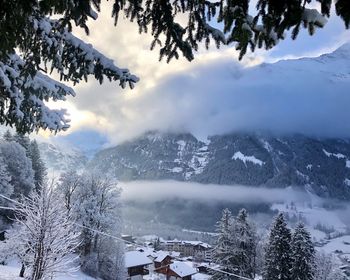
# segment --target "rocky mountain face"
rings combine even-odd
[[[350,141],[338,139],[320,139],[312,138],[301,135],[278,137],[241,133],[209,137],[207,142],[200,141],[190,134],[171,134],[149,133],[139,138],[114,147],[102,150],[89,162],[88,168],[117,176],[121,180],[150,180],[169,179],[217,184],[277,187],[299,186],[324,197],[330,197],[344,199],[350,199]]]

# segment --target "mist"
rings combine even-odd
[[[325,198],[321,198],[316,195],[306,191],[304,187],[273,188],[244,186],[236,185],[231,186],[223,185],[205,184],[167,180],[156,181],[142,181],[120,182],[119,186],[122,190],[121,198],[124,206],[123,211],[128,230],[132,228],[134,233],[146,225],[148,234],[163,232],[162,228],[171,226],[180,229],[191,229],[203,231],[215,231],[215,224],[220,219],[222,210],[226,208],[230,209],[235,216],[241,208],[245,208],[255,222],[261,229],[268,229],[275,215],[280,211],[285,212],[288,220],[292,224],[302,221],[312,229],[319,224],[343,232],[349,224],[350,211],[348,203]]]
[[[234,186],[195,183],[191,182],[183,182],[168,180],[163,180],[159,181],[142,181],[122,182],[118,185],[122,188],[122,201],[136,201],[141,203],[154,202],[170,199],[179,199],[195,201],[199,202],[212,203],[222,202],[256,204],[269,203],[267,204],[296,201],[310,201],[315,198],[300,189],[290,187],[286,189],[282,189],[261,187],[254,187],[234,185]]]

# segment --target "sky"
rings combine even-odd
[[[71,121],[71,128],[62,135],[83,133],[87,131],[94,135],[98,133],[110,146],[136,137],[150,130],[156,130],[178,132],[190,132],[199,138],[205,138],[209,135],[227,133],[234,131],[251,131],[264,130],[279,133],[302,133],[330,137],[350,137],[350,125],[341,120],[350,117],[346,107],[350,100],[346,93],[348,79],[342,85],[336,87],[337,95],[332,87],[327,87],[335,81],[328,81],[323,72],[329,73],[329,67],[319,71],[317,64],[308,72],[302,72],[303,66],[281,62],[271,68],[268,64],[283,60],[304,57],[315,57],[332,51],[348,41],[350,32],[345,30],[343,23],[339,18],[333,16],[324,28],[318,30],[314,36],[309,36],[306,30],[301,31],[297,40],[286,39],[270,51],[260,50],[246,55],[242,61],[238,61],[238,54],[232,46],[217,50],[214,45],[207,51],[202,46],[195,56],[195,61],[189,62],[184,58],[169,63],[159,61],[159,52],[149,50],[152,37],[147,34],[140,35],[136,25],[122,19],[116,28],[110,16],[110,6],[104,4],[97,20],[89,22],[90,36],[85,35],[81,30],[75,30],[75,34],[115,61],[117,66],[127,68],[141,79],[133,90],[120,88],[117,83],[105,82],[101,85],[92,78],[86,83],[83,82],[74,87],[77,97],[71,97],[63,103],[54,104],[50,106],[67,108]],[[332,64],[337,76],[350,73],[350,52],[349,57],[342,62],[340,69],[337,63]],[[312,78],[322,73],[318,78]]]

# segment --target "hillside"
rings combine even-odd
[[[102,150],[89,162],[88,168],[102,172],[111,174],[124,181],[170,179],[215,184],[261,186],[275,187],[300,186],[323,197],[330,197],[344,199],[350,199],[350,142],[342,139],[320,139],[308,137],[301,135],[278,137],[239,133],[209,137],[206,143],[199,140],[190,134],[171,134],[149,133],[137,139],[114,147]]]

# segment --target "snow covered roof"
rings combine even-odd
[[[154,258],[153,259],[157,257],[157,253],[153,248],[147,247],[141,247],[137,248],[137,251],[142,252],[145,256],[150,257]]]
[[[175,262],[169,265],[170,269],[178,275],[178,276],[183,277],[195,274],[197,273],[197,270],[182,262]]]
[[[201,246],[205,248],[211,248],[211,245],[208,244],[204,242],[200,241],[182,241],[175,239],[173,240],[168,240],[164,241],[164,243],[169,244],[181,244],[186,245]]]
[[[169,252],[169,255],[175,258],[179,257],[181,254],[182,253],[178,252],[172,251],[173,252]]]
[[[205,248],[211,248],[211,245],[208,244],[200,241],[184,241],[185,244],[190,244],[196,246],[201,246]]]
[[[128,268],[132,267],[139,266],[147,265],[152,263],[152,261],[142,253],[137,251],[130,251],[125,253],[125,267]]]
[[[157,262],[161,262],[168,256],[172,256],[168,253],[170,252],[164,251],[158,251],[157,254],[157,256],[155,260]]]

